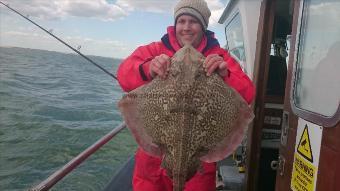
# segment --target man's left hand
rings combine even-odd
[[[223,57],[222,57],[217,54],[212,54],[207,56],[203,64],[203,68],[204,66],[206,73],[207,71],[207,76],[209,76],[215,71],[222,77],[226,77],[224,76],[228,75],[227,62],[224,61]]]

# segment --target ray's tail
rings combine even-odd
[[[188,157],[186,151],[185,153],[186,141],[188,140],[182,139],[182,143],[177,145],[177,148],[174,161],[175,160],[176,161],[174,164],[172,173],[173,177],[172,176],[173,184],[173,191],[183,191],[187,179],[188,165]],[[181,129],[182,136],[186,133],[187,129],[186,128],[182,128],[184,129]]]
[[[182,191],[184,190],[185,182],[186,184],[185,176],[183,176],[176,174],[178,175],[174,175],[173,180],[173,191]]]

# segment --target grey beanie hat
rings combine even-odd
[[[174,10],[175,24],[176,22],[178,17],[184,14],[187,14],[196,17],[200,22],[204,30],[206,30],[208,26],[209,20],[209,19],[211,15],[210,9],[209,9],[205,0],[180,0],[175,7]]]

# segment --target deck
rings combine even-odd
[[[243,187],[244,173],[240,173],[238,172],[238,168],[236,167],[234,162],[231,157],[229,157],[219,162],[218,163],[218,167],[221,180],[224,184],[223,189],[218,189],[216,190],[223,191],[241,191]],[[134,163],[134,159],[132,156],[122,167],[115,175],[108,185],[106,187],[103,191],[132,191],[132,186],[131,182],[132,178]]]

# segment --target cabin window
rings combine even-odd
[[[244,45],[243,29],[242,28],[241,17],[239,13],[235,14],[226,26],[225,31],[227,44],[226,47],[233,56],[234,56],[240,61],[241,67],[245,67],[241,64],[246,62],[245,50]]]
[[[340,17],[340,2],[332,0],[306,0],[302,2],[302,16],[300,22],[300,30],[297,35],[298,37],[298,49],[296,63],[295,83],[293,91],[294,95],[294,107],[303,111],[309,112],[313,115],[319,115],[319,118],[330,118],[337,113],[340,101],[340,77],[339,73],[340,69],[340,27],[339,23]]]

